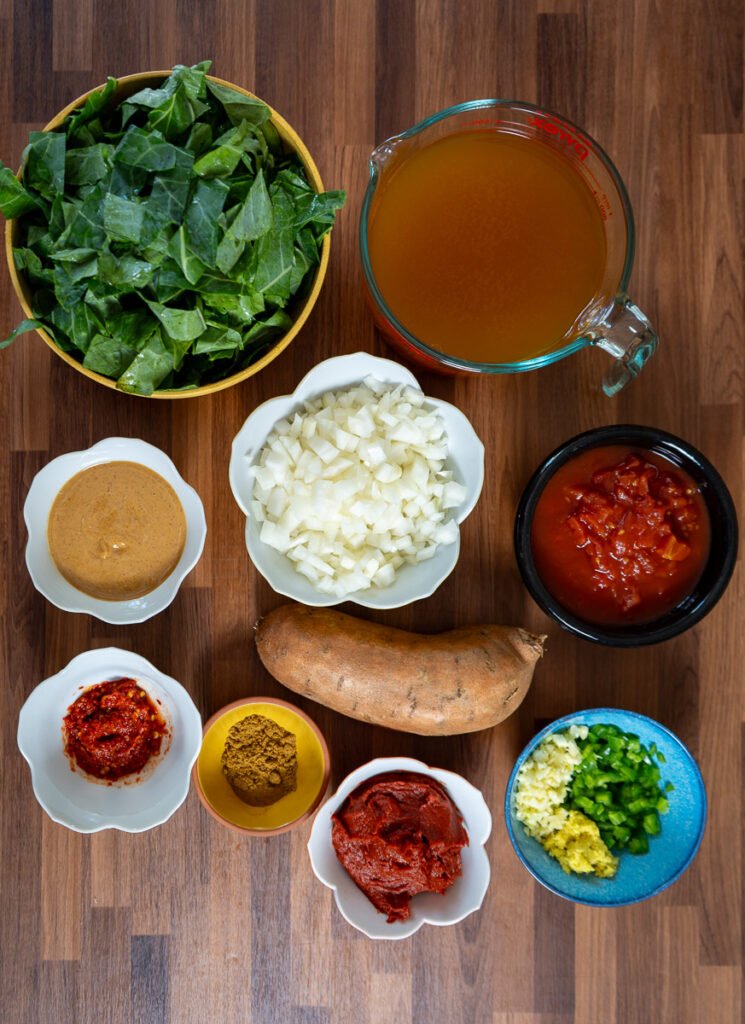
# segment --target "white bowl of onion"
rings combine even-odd
[[[312,606],[329,606],[348,600],[370,608],[396,608],[431,595],[455,568],[460,550],[459,526],[475,506],[483,485],[484,447],[466,417],[450,403],[423,395],[415,377],[401,365],[362,352],[328,359],[310,370],[293,393],[263,403],[250,415],[233,441],[229,480],[235,499],[246,516],[246,546],[252,562],[276,592]]]

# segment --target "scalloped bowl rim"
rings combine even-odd
[[[261,542],[248,506],[252,484],[247,468],[254,463],[275,423],[306,400],[328,390],[351,387],[371,374],[386,383],[409,385],[422,390],[415,376],[399,363],[360,352],[332,357],[317,364],[305,375],[292,393],[272,398],[258,406],[247,418],[232,442],[229,470],[230,485],[235,501],[246,517],[246,547],[253,565],[276,592],[314,607],[330,607],[347,601],[367,608],[394,609],[431,596],[455,569],[460,553],[460,534],[454,543],[440,547],[434,557],[415,566],[404,566],[392,586],[356,592],[343,598],[320,594],[290,564],[288,559]],[[467,497],[461,506],[453,511],[453,519],[459,526],[473,510],[481,494],[484,480],[484,446],[464,413],[451,403],[425,395],[426,402],[441,415],[453,432],[452,446],[460,453],[468,475],[464,474],[457,453],[455,458],[449,453],[447,462],[467,489]],[[408,596],[401,596],[401,578],[410,570],[407,580],[419,575],[419,587],[410,586]],[[278,578],[277,565],[284,580]]]
[[[400,940],[409,937],[425,924],[443,927],[458,923],[481,908],[490,882],[491,868],[485,845],[492,831],[492,815],[481,792],[460,774],[449,770],[432,767],[417,759],[406,757],[381,757],[364,764],[347,775],[335,792],[320,808],[315,817],[307,846],[312,868],[317,878],[332,891],[339,912],[348,923],[372,939]],[[457,894],[457,881],[442,898],[432,894],[421,894],[411,901],[411,917],[405,922],[387,923],[384,915],[374,910],[374,927],[367,927],[356,916],[353,908],[349,907],[340,886],[346,887],[356,901],[361,896],[367,917],[372,906],[356,887],[335,855],[331,841],[331,816],[351,792],[362,782],[376,775],[390,771],[410,771],[430,776],[445,786],[461,814],[469,837],[469,846],[464,848],[462,856],[468,860],[468,870],[479,875],[473,899],[465,902],[450,916],[430,916],[420,909],[422,899],[444,899]],[[329,858],[331,875],[327,874],[319,861],[330,848],[333,858]]]
[[[200,560],[206,540],[207,528],[203,504],[196,490],[186,482],[169,456],[159,448],[137,438],[107,437],[86,449],[65,453],[48,462],[34,477],[24,504],[24,515],[28,536],[25,552],[26,565],[35,587],[51,603],[66,612],[89,614],[106,623],[121,625],[141,623],[166,609],[174,600],[183,581]],[[130,461],[139,463],[159,474],[172,486],[184,511],[187,531],[183,552],[174,570],[158,587],[139,598],[128,601],[103,601],[78,590],[65,580],[52,560],[46,537],[46,524],[51,506],[61,487],[77,473],[93,466],[114,461]],[[70,471],[52,493],[51,480],[69,467]],[[39,535],[42,527],[38,519],[44,515],[44,536]]]
[[[183,685],[158,669],[144,657],[121,648],[105,647],[83,652],[72,658],[64,668],[41,682],[31,692],[20,710],[17,733],[18,748],[30,768],[34,794],[41,807],[53,821],[81,834],[91,834],[109,829],[130,833],[144,832],[161,825],[171,817],[185,801],[190,787],[192,769],[201,748],[202,734],[201,714]],[[116,664],[140,678],[143,688],[153,693],[163,690],[173,705],[166,712],[172,720],[174,708],[181,723],[179,736],[172,736],[171,746],[163,756],[162,764],[172,754],[184,762],[176,775],[182,779],[181,783],[172,787],[172,800],[156,800],[155,806],[160,808],[149,821],[128,827],[122,817],[143,816],[142,810],[118,817],[110,812],[93,811],[85,812],[103,819],[94,824],[73,819],[68,812],[60,811],[42,790],[43,774],[37,762],[36,752],[31,749],[36,740],[40,708],[59,702],[58,698],[64,691],[69,695],[60,703],[70,705],[83,678],[96,676],[101,683],[109,665]],[[136,792],[147,784],[151,791],[158,780],[159,763],[150,776],[131,791]],[[81,779],[82,783],[104,793],[116,794],[121,791],[115,787],[109,788]],[[59,766],[69,773],[69,764],[61,747],[61,718],[58,735],[60,742]],[[109,670],[108,678],[118,678],[118,674]],[[100,672],[93,672],[100,665]]]

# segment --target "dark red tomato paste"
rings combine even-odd
[[[67,754],[81,770],[109,783],[141,771],[152,757],[158,754],[167,728],[160,712],[146,692],[133,679],[125,678],[101,683],[86,689],[69,708],[64,720],[65,749]]]
[[[332,841],[338,858],[354,881],[379,912],[386,914],[389,923],[406,920],[410,916],[409,901],[416,894],[426,892],[444,893],[462,873],[461,849],[469,843],[460,813],[443,786],[431,777],[411,772],[391,772],[375,776],[365,781],[352,792],[332,818]]]
[[[697,485],[683,470],[654,453],[615,446],[590,449],[561,467],[547,484],[537,504],[532,525],[531,543],[535,566],[546,588],[566,609],[589,622],[612,625],[638,624],[655,620],[674,607],[693,590],[704,569],[709,554],[710,532],[708,512]]]

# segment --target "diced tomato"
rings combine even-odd
[[[645,621],[675,604],[700,576],[709,546],[709,525],[704,502],[694,482],[670,462],[650,453],[627,452],[618,458],[619,449],[606,449],[617,461],[601,462],[602,452],[591,450],[561,468],[547,486],[539,502],[533,522],[533,546],[539,572],[558,597],[560,591],[592,621],[613,621],[613,608],[629,621]],[[591,468],[584,476],[579,468],[583,464]],[[596,601],[601,594],[603,607]]]

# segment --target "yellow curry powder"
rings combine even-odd
[[[222,755],[222,770],[237,796],[245,802],[254,806],[269,806],[297,788],[297,755],[295,735],[264,716],[252,713],[230,727]]]

